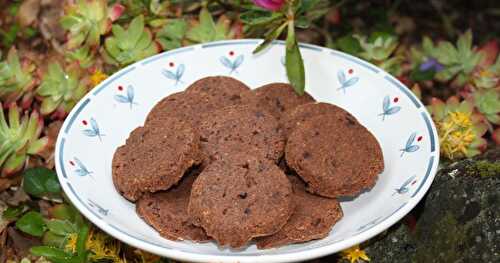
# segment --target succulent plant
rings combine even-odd
[[[489,90],[481,90],[475,91],[472,95],[472,100],[475,106],[476,106],[480,113],[484,115],[488,121],[499,126],[500,122],[500,95],[498,91],[491,89]]]
[[[354,36],[359,42],[360,48],[361,46],[361,51],[357,53],[357,55],[377,65],[392,74],[397,76],[401,74],[401,69],[400,65],[403,60],[403,57],[396,54],[394,54],[398,45],[398,41],[396,37],[386,34],[378,33],[374,33],[368,39],[366,36],[354,35]]]
[[[466,100],[460,102],[457,97],[452,96],[445,103],[439,99],[433,98],[428,108],[437,126],[441,150],[442,155],[450,159],[454,159],[474,156],[480,153],[486,146],[486,140],[482,138],[488,129],[483,117],[479,114],[475,113],[473,104]]]
[[[122,66],[135,62],[144,58],[158,53],[160,49],[156,42],[153,41],[151,32],[144,27],[144,17],[141,15],[133,19],[126,30],[119,25],[113,25],[112,29],[113,35],[105,39],[105,50],[103,53],[105,61],[111,64]]]
[[[13,48],[8,52],[6,60],[0,63],[0,97],[4,102],[9,104],[16,101],[28,91],[34,88],[35,82],[32,76],[33,71],[35,70],[35,66],[27,61],[22,64],[15,48]]]
[[[423,51],[423,61],[427,61],[430,59],[435,59],[440,65],[444,66],[443,69],[436,73],[435,78],[441,81],[448,81],[456,78],[457,84],[461,86],[468,82],[472,73],[480,61],[481,59],[481,54],[474,49],[472,45],[472,34],[470,30],[458,37],[455,47],[451,42],[446,41],[442,41],[435,45],[429,37],[424,37],[422,45]]]
[[[480,62],[472,77],[472,82],[475,87],[481,89],[487,89],[492,88],[499,87],[500,83],[500,60],[498,42],[495,40],[491,40],[485,44],[479,49],[478,53],[480,53],[482,57]]]
[[[108,32],[111,26],[111,22],[117,19],[123,11],[123,6],[117,4],[110,8],[107,5],[107,1],[103,0],[78,0],[73,4],[69,5],[66,10],[66,15],[61,20],[61,24],[64,29],[69,30],[68,40],[66,44],[69,49],[73,49],[83,44],[92,47],[100,45],[100,37]]]
[[[40,138],[41,133],[44,126],[43,120],[35,110],[30,115],[26,114],[21,118],[19,109],[16,104],[11,104],[8,113],[7,122],[1,102],[0,104],[0,167],[2,170],[2,175],[7,175],[12,174],[22,169],[30,156],[36,155],[41,152],[49,145],[49,141],[48,137],[44,137]]]
[[[56,111],[61,117],[66,115],[77,102],[81,98],[84,96],[87,91],[88,85],[88,81],[80,79],[80,70],[78,66],[74,64],[69,66],[64,71],[59,63],[55,62],[48,65],[48,70],[44,75],[42,82],[36,92],[40,97],[42,101],[41,108],[40,110],[42,115],[50,114]]]
[[[233,34],[230,29],[230,22],[228,18],[224,16],[220,16],[216,24],[211,14],[206,8],[202,8],[199,15],[199,21],[194,23],[194,25],[188,30],[186,34],[186,38],[191,42],[196,43],[200,43],[226,39],[231,38]]]
[[[164,50],[168,50],[177,48],[181,47],[182,43],[186,33],[187,27],[187,22],[183,19],[171,19],[173,20],[168,20],[161,30],[156,33],[157,40],[160,44]]]
[[[90,48],[86,46],[73,50],[75,51],[70,51],[66,52],[66,57],[71,61],[77,62],[82,68],[88,68],[94,64],[94,56],[91,51],[90,53]]]

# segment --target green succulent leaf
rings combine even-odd
[[[489,90],[487,91],[476,91],[473,95],[474,103],[481,113],[492,123],[496,124],[500,124],[500,96],[498,92],[493,90]]]
[[[8,53],[7,58],[5,61],[0,62],[0,99],[4,98],[3,99],[9,102],[13,102],[17,100],[33,86],[33,82],[32,72],[34,68],[31,64],[21,65],[20,59],[17,53],[16,49],[12,48]]]
[[[37,153],[29,153],[28,149],[40,144],[39,140],[44,141],[48,139],[39,139],[43,126],[43,122],[40,118],[37,112],[33,112],[30,116],[26,115],[20,116],[18,107],[15,104],[10,107],[8,114],[9,121],[6,120],[2,105],[0,103],[0,166],[3,174],[11,174],[18,171],[23,167],[28,156]]]
[[[60,23],[63,28],[69,31],[67,46],[71,49],[78,47],[82,45],[93,47],[94,46],[98,46],[100,41],[100,37],[106,33],[109,27],[107,0],[78,0],[69,7],[66,15],[60,19]]]
[[[50,195],[58,194],[61,192],[61,188],[55,172],[46,168],[41,167],[37,168],[31,168],[27,170],[23,173],[23,187],[25,192],[36,197],[40,197]]]
[[[347,35],[337,39],[336,44],[340,50],[341,50],[350,54],[355,55],[362,51],[362,48],[360,44],[359,40],[351,35]]]
[[[222,16],[218,21],[216,25],[211,14],[206,8],[202,8],[199,15],[199,23],[191,28],[186,34],[186,38],[192,42],[197,43],[201,43],[225,39],[229,37],[229,26],[226,22]]]
[[[37,94],[43,97],[41,109],[41,114],[46,115],[52,113],[60,106],[64,104],[68,104],[74,105],[78,100],[82,98],[84,94],[80,91],[87,89],[87,83],[79,80],[79,72],[74,68],[68,67],[64,70],[59,63],[50,63],[48,67],[48,71],[44,76],[41,84],[37,90]],[[66,113],[70,109],[65,109]]]
[[[365,59],[374,62],[380,61],[388,59],[397,47],[398,43],[397,38],[393,36],[386,33],[376,32],[371,35],[369,39],[367,39],[366,36],[353,35],[358,40],[362,50],[358,55]]]
[[[163,27],[156,35],[157,38],[163,49],[168,50],[177,48],[181,47],[187,28],[187,22],[183,19],[173,19],[168,21]]]
[[[30,211],[22,216],[16,223],[16,227],[20,230],[24,232],[33,236],[41,237],[46,230],[47,228],[43,218],[41,214],[37,212],[33,211]]]
[[[124,66],[142,59],[155,54],[158,52],[158,48],[155,42],[153,41],[151,32],[144,28],[144,19],[142,15],[133,19],[126,30],[117,24],[112,27],[113,36],[109,37],[105,40],[105,54],[104,59],[109,63],[117,65]]]

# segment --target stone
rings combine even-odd
[[[372,262],[500,262],[500,157],[500,148],[497,148],[475,159],[462,161],[446,165],[437,174],[434,182],[425,198],[419,204],[407,217],[409,222],[416,217],[416,225],[399,223],[383,233],[362,245]]]

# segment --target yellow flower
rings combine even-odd
[[[468,147],[473,143],[475,136],[473,130],[473,125],[471,119],[471,114],[455,111],[457,112],[450,112],[441,123],[438,123],[440,141],[441,143],[442,151],[448,158],[452,159],[456,157],[461,157],[466,155]]]
[[[76,248],[77,238],[78,237],[76,233],[73,233],[68,236],[67,242],[65,246],[65,250],[69,252],[74,253],[76,252]]]
[[[93,229],[89,234],[86,244],[87,249],[91,251],[90,259],[93,261],[97,261],[105,259],[115,263],[122,263],[126,262],[119,256],[120,248],[121,250],[121,245],[119,241],[111,238],[103,233]]]
[[[342,258],[349,260],[352,263],[353,263],[357,262],[361,260],[366,261],[370,261],[370,258],[366,255],[365,251],[360,249],[359,244],[348,249],[342,251]]]
[[[90,79],[93,86],[95,86],[97,85],[108,77],[106,74],[101,71],[97,69],[97,71],[96,69],[92,75],[91,75]]]

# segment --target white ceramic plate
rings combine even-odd
[[[382,147],[386,167],[374,188],[351,201],[342,202],[343,218],[324,239],[267,250],[257,250],[254,244],[240,251],[219,248],[215,243],[198,244],[190,242],[175,242],[164,239],[137,216],[134,205],[123,198],[114,188],[111,175],[111,162],[115,149],[124,143],[130,132],[143,123],[148,112],[160,99],[172,93],[184,90],[189,84],[203,77],[215,75],[225,75],[237,78],[253,88],[272,82],[287,82],[284,65],[284,42],[276,42],[262,54],[252,56],[252,51],[261,40],[234,40],[197,45],[174,50],[151,57],[122,69],[99,85],[83,98],[70,113],[61,130],[56,145],[56,167],[59,179],[65,192],[77,208],[98,227],[115,237],[133,246],[164,256],[182,260],[202,262],[285,262],[305,260],[337,252],[371,238],[398,221],[416,205],[431,185],[439,162],[439,148],[435,126],[424,106],[404,85],[384,71],[366,62],[341,52],[316,46],[301,44],[306,71],[306,90],[318,101],[333,103],[349,111],[376,136]]]

